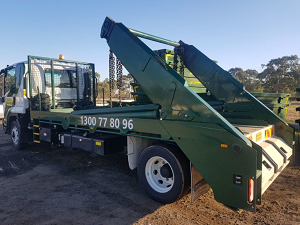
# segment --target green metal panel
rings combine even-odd
[[[53,60],[51,60],[51,84],[52,100],[52,104],[54,110],[55,108],[55,95],[54,80],[54,73]]]
[[[72,112],[72,114],[83,114],[87,115],[96,114],[104,114],[111,113],[109,114],[122,113],[141,112],[149,111],[153,111],[157,112],[159,109],[159,105],[156,105],[150,104],[148,105],[136,106],[120,108],[121,107],[113,108],[108,108],[96,109],[84,110],[80,110]],[[158,117],[157,115],[156,117]]]
[[[135,83],[134,83],[129,84],[133,87],[133,90],[135,91],[130,93],[132,94],[134,99],[137,104],[152,104],[151,100],[148,97],[144,92],[138,83],[135,80]]]
[[[97,77],[93,76],[93,94],[94,92],[93,97],[94,106],[96,106],[96,98],[98,94],[96,91],[97,90],[96,87],[96,78]],[[94,64],[91,65],[92,69],[92,74],[95,74],[95,68]],[[104,99],[104,95],[103,93],[103,97]]]
[[[227,205],[248,210],[253,211],[256,203],[256,199],[252,204],[248,204],[247,201],[248,192],[246,183],[249,178],[255,178],[259,169],[259,164],[261,168],[261,160],[256,159],[258,155],[257,150],[250,148],[247,144],[216,124],[181,122],[176,122],[164,120],[163,119],[162,124],[196,167],[208,183],[213,190],[215,199]],[[240,186],[234,184],[233,180],[235,174],[243,177],[244,184]],[[233,149],[236,144],[240,146],[242,150],[241,153],[235,153]],[[222,148],[220,144],[226,144],[229,148]],[[259,187],[259,181],[255,183]]]
[[[76,85],[77,99],[77,103],[79,103],[79,80],[78,67],[78,63],[75,63],[76,73]]]
[[[184,78],[187,83],[188,86],[196,93],[207,93],[207,89],[205,87],[189,70],[184,66],[183,75]],[[174,68],[174,51],[165,49],[160,49],[162,50],[153,51],[157,54],[171,67]],[[180,63],[178,63],[177,70],[177,71],[175,72],[180,73]]]
[[[283,119],[279,117],[247,91],[244,89],[243,85],[233,78],[228,72],[224,70],[192,45],[185,44],[184,42],[180,41],[181,46],[179,47],[184,49],[182,56],[186,66],[205,86],[217,100],[224,102],[224,111],[219,113],[232,123],[236,120],[243,119],[245,120],[246,124],[251,124],[257,120],[263,120],[270,124],[282,127],[282,129],[276,131],[276,135],[282,138],[291,146],[293,146],[293,138],[288,138],[290,131],[294,129],[286,123]]]
[[[282,93],[250,93],[265,105],[277,115],[281,118],[285,120],[286,120],[287,112],[289,104],[288,102],[289,100],[290,94]]]
[[[182,56],[186,66],[205,86],[218,101],[223,101],[225,104],[225,112],[228,112],[235,116],[239,116],[235,112],[243,112],[243,116],[247,116],[251,119],[262,119],[266,121],[270,124],[274,124],[282,122],[287,126],[284,120],[274,115],[274,113],[265,106],[247,91],[244,89],[243,85],[233,78],[228,72],[224,70],[215,63],[192,45],[188,45],[180,41],[182,49],[184,47],[184,52]],[[262,117],[257,115],[259,114],[264,116]]]
[[[104,133],[108,133],[131,136],[137,136],[173,142],[169,134],[160,123],[159,120],[152,115],[148,119],[143,112],[132,113],[126,112],[122,113],[121,111],[113,114],[103,108],[104,112],[101,114],[99,110],[97,114],[90,115],[86,114],[83,109],[81,114],[74,114],[54,112],[36,111],[31,111],[31,119],[36,120],[36,119],[43,123],[43,122],[57,125],[61,125],[65,130],[72,128],[78,130],[87,130],[91,133],[98,132]],[[85,117],[96,118],[96,125],[83,125],[81,116]],[[131,120],[133,121],[133,129],[125,128],[122,123],[124,119],[128,121]],[[110,126],[110,119],[116,119],[117,117],[120,121],[120,124],[118,128]],[[107,122],[100,125],[100,118],[106,118]],[[145,135],[137,135],[137,133],[143,134]],[[157,115],[157,111],[153,114]],[[148,110],[148,115],[150,112]]]

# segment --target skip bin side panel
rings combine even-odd
[[[184,48],[183,61],[185,62],[185,66],[198,78],[211,93],[213,95],[220,101],[224,101],[226,104],[226,109],[233,112],[234,115],[237,112],[242,112],[243,117],[247,115],[255,119],[262,119],[266,121],[270,124],[275,124],[281,122],[285,123],[285,121],[280,118],[276,115],[268,108],[254,97],[254,96],[244,89],[243,85],[231,76],[228,72],[224,70],[205,55],[200,51],[192,45],[184,44],[186,43],[181,42],[181,46]]]
[[[205,86],[217,99],[225,102],[225,111],[220,113],[222,116],[227,117],[229,116],[238,119],[246,118],[250,120],[263,120],[270,124],[276,124],[275,128],[278,132],[277,136],[279,136],[292,147],[294,138],[292,133],[292,129],[286,122],[258,100],[250,93],[244,89],[243,85],[231,76],[228,72],[224,70],[191,44],[189,45],[181,42],[181,45],[184,49],[183,60],[186,66]]]

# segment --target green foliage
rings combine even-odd
[[[107,79],[102,82],[98,82],[98,99],[101,98],[99,99],[103,99],[103,89],[104,91],[104,98],[108,98],[109,94],[109,84]]]
[[[270,92],[280,93],[284,92],[288,92],[290,93],[295,91],[296,87],[298,87],[300,83],[299,79],[300,77],[300,68],[299,59],[297,55],[293,55],[291,56],[286,56],[279,58],[270,60],[268,64],[262,66],[262,68],[265,68],[263,72],[258,75],[258,78],[262,81],[265,91]]]
[[[132,76],[129,74],[127,75],[123,75],[122,80],[122,84],[120,89],[121,91],[121,95],[122,99],[132,99],[132,97],[131,92],[132,92],[130,84],[133,80]],[[108,78],[104,78],[106,79],[102,82],[99,82],[98,80],[98,96],[97,101],[102,103],[103,99],[103,91],[104,93],[104,99],[107,100],[109,99],[110,93],[110,85],[109,80]],[[119,91],[117,87],[117,80],[114,80],[114,87],[111,92],[112,94],[112,98],[118,99],[119,97]],[[96,77],[97,77],[99,81],[100,78],[100,74],[98,73],[96,73]]]
[[[287,93],[294,94],[296,87],[300,87],[300,68],[299,59],[297,55],[293,55],[291,56],[286,56],[279,58],[275,59],[271,59],[268,64],[262,64],[263,71],[259,74],[256,70],[248,69],[244,71],[243,69],[238,67],[232,68],[228,71],[231,75],[245,86],[245,89],[251,92],[259,92],[282,93]]]
[[[251,92],[262,92],[263,90],[263,88],[260,81],[257,79],[258,73],[256,70],[252,70],[250,69],[244,71],[242,68],[236,67],[237,68],[233,68],[228,71],[232,76],[245,86],[245,89]]]
[[[97,72],[95,72],[95,76],[99,81],[100,77],[100,74]]]
[[[0,73],[0,97],[2,97],[3,91],[3,87],[4,77],[4,73]]]

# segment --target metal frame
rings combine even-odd
[[[180,43],[159,37],[154,35],[148,34],[144,32],[139,31],[129,28],[130,31],[134,34],[139,37],[153,41],[160,43],[166,44],[171,46],[178,47],[180,46]]]
[[[79,101],[79,85],[78,64],[87,65],[91,66],[92,73],[91,75],[93,79],[93,89],[94,103],[96,106],[96,100],[95,91],[96,89],[95,84],[96,86],[95,77],[95,65],[92,63],[82,62],[78,61],[66,60],[51,58],[46,57],[34,56],[28,55],[28,69],[29,89],[29,97],[32,98],[32,92],[31,73],[31,60],[33,59],[48,60],[50,61],[51,71],[51,81],[52,103],[54,110],[55,108],[55,97],[54,80],[54,68],[53,63],[54,61],[68,63],[74,63],[76,68],[76,80],[77,84],[76,88],[77,94],[77,105]],[[41,101],[39,96],[39,102],[40,112],[41,110]]]

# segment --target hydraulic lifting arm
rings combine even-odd
[[[243,135],[224,119],[216,113],[214,109],[206,102],[194,93],[188,87],[184,86],[185,80],[158,56],[135,35],[139,33],[142,36],[141,32],[134,31],[133,33],[121,23],[115,23],[111,18],[106,18],[101,31],[101,37],[107,39],[108,44],[113,52],[121,61],[125,67],[138,82],[146,94],[154,104],[158,104],[161,105],[161,117],[164,119],[190,121],[195,121],[218,124],[241,139],[249,145],[251,145],[250,141],[246,139]],[[178,46],[176,43],[168,40],[156,37],[156,41],[170,44]],[[146,37],[145,33],[142,37]]]

